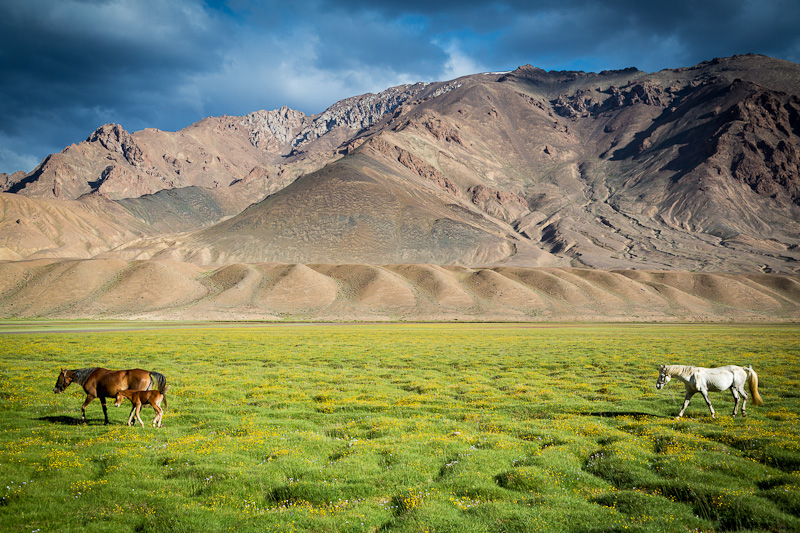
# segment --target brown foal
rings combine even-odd
[[[116,397],[114,405],[118,408],[123,403],[124,398],[128,398],[132,404],[132,408],[128,422],[129,427],[133,424],[134,415],[143,428],[144,424],[140,416],[141,408],[146,405],[151,405],[155,411],[156,415],[152,423],[153,427],[162,427],[163,410],[161,407],[162,400],[167,408],[167,403],[165,395],[161,392],[157,390],[121,390],[116,393]],[[170,388],[167,386],[164,393]]]

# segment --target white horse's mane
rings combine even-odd
[[[698,367],[683,365],[665,365],[664,368],[665,373],[670,376],[675,376],[677,375],[688,379],[696,369]]]

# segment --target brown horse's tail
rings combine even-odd
[[[166,395],[166,393],[170,388],[169,384],[168,386],[167,384],[162,392],[161,390],[163,396],[163,400],[164,408],[167,408],[168,406]]]
[[[758,388],[758,377],[756,373],[751,366],[745,368],[748,374],[747,381],[750,391],[752,399],[753,404],[757,406],[763,405],[763,400],[759,393]]]
[[[149,372],[151,383],[149,388],[157,390],[162,393],[165,393],[168,387],[165,376],[158,372]]]

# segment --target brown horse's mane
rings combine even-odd
[[[72,379],[77,383],[82,386],[83,386],[88,378],[98,367],[93,367],[91,368],[85,368],[73,370]]]

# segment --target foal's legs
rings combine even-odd
[[[132,402],[132,408],[130,413],[128,422],[128,426],[131,426],[133,422],[133,420],[135,413],[136,407],[135,403]]]
[[[157,414],[152,423],[153,427],[162,427],[161,421],[163,414],[163,410],[158,404],[154,403],[150,405],[152,405]]]
[[[139,404],[137,404],[135,409],[136,413],[136,418],[142,427],[144,428],[144,425],[142,420],[140,416],[140,412],[142,405],[140,402]]]

